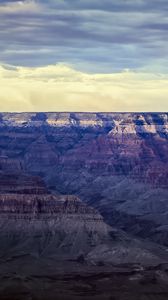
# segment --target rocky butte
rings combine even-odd
[[[69,195],[54,193],[48,190],[44,182],[40,177],[27,174],[17,160],[1,156],[0,161],[2,165],[0,176],[0,239],[2,242],[0,250],[0,255],[3,260],[13,259],[13,257],[18,257],[28,255],[32,257],[53,257],[57,260],[61,260],[72,259],[77,261],[81,257],[88,262],[97,263],[100,259],[103,264],[108,263],[129,263],[154,264],[164,262],[167,255],[164,248],[157,248],[156,254],[154,248],[144,242],[134,239],[121,231],[111,227],[104,222],[102,216],[93,208],[89,206],[75,195]],[[20,166],[20,169],[15,167]],[[4,163],[5,158],[6,164]]]

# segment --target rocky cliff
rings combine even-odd
[[[167,205],[168,193],[168,113],[31,113],[13,114],[2,113],[0,117],[0,146],[1,150],[0,167],[2,173],[4,169],[5,161],[8,157],[8,166],[6,172],[12,174],[12,168],[18,171],[42,177],[50,191],[65,194],[74,194],[90,204],[100,211],[108,223],[145,238],[150,236],[153,240],[167,245],[168,229]]]
[[[48,259],[61,260],[78,260],[84,263],[95,264],[103,264],[138,263],[142,265],[155,265],[168,260],[166,249],[154,245],[149,242],[141,241],[128,235],[120,230],[111,227],[104,222],[103,218],[98,212],[76,196],[72,195],[63,195],[52,193],[48,190],[41,178],[24,173],[22,167],[14,173],[9,172],[10,159],[6,159],[6,167],[4,163],[0,176],[0,261],[6,261],[25,256],[35,257]]]

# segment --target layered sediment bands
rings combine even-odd
[[[56,149],[51,145],[48,143],[44,135],[42,135],[34,142],[29,146],[26,152],[24,157],[25,167],[29,170],[36,172],[38,168],[38,173],[43,172],[47,169],[53,165],[56,165],[58,161],[58,157]]]
[[[63,263],[67,259],[81,261],[86,264],[97,264],[101,261],[102,264],[132,262],[137,263],[154,265],[166,261],[168,258],[167,253],[164,248],[158,247],[146,242],[137,240],[118,230],[107,225],[100,214],[93,208],[89,206],[74,195],[56,195],[49,192],[40,178],[21,173],[11,174],[1,174],[0,187],[0,252],[0,261],[11,260],[25,256],[43,258],[48,259],[52,257],[53,261],[58,260],[63,260]]]
[[[78,253],[79,247],[82,250],[90,248],[92,242],[94,246],[94,238],[96,244],[100,242],[100,239],[107,239],[108,235],[109,227],[103,222],[103,218],[92,208],[85,204],[75,196],[36,195],[30,194],[28,195],[6,194],[4,195],[0,195],[0,226],[3,230],[1,231],[0,238],[3,237],[13,236],[13,238],[18,237],[18,241],[17,245],[19,248],[23,246],[23,250],[27,251],[22,242],[24,241],[23,236],[28,238],[28,241],[35,240],[36,246],[39,242],[39,238],[45,240],[48,236],[50,241],[55,244],[55,250],[53,247],[53,254],[57,253],[58,249],[57,248],[61,245],[64,240],[65,244],[65,248],[71,250],[71,246],[77,247],[74,250],[74,254]],[[74,246],[74,241],[75,239],[78,240],[79,244]],[[48,241],[44,248],[49,246]],[[97,243],[96,240],[96,234],[97,236]]]
[[[10,175],[6,173],[0,174],[0,241],[1,245],[0,252],[0,257],[10,257],[22,255],[34,255],[38,256],[43,254],[47,257],[51,255],[57,255],[60,259],[66,256],[72,259],[83,253],[87,255],[92,248],[104,241],[109,241],[109,237],[110,227],[103,222],[103,219],[95,209],[88,206],[76,196],[70,195],[54,195],[49,192],[41,178],[25,174],[20,172],[15,174]]]
[[[92,248],[108,239],[109,235],[109,231],[108,227],[103,221],[102,217],[93,209],[88,207],[75,197],[71,196],[63,196],[58,197],[53,195],[27,194],[21,195],[23,194],[2,194],[0,197],[0,240],[1,244],[0,255],[1,259],[6,259],[14,257],[19,257],[23,255],[36,256],[36,257],[43,256],[48,257],[53,256],[64,260],[66,257],[70,259],[77,258],[81,253],[85,256],[89,253]]]
[[[8,193],[19,194],[44,194],[48,194],[48,191],[43,181],[40,177],[36,176],[30,176],[26,174],[19,172],[15,173],[13,169],[13,173],[6,172],[0,173],[0,199],[3,195],[4,198]],[[13,198],[16,199],[16,196]]]
[[[39,208],[39,200],[34,200],[34,196],[32,196],[31,205],[29,200],[29,204],[25,203],[25,198],[20,197],[15,201],[11,198],[2,199],[0,207],[0,240],[1,244],[0,253],[0,260],[2,261],[19,259],[25,256],[39,258],[39,264],[41,259],[52,259],[54,265],[57,260],[62,260],[64,267],[65,260],[73,260],[81,262],[83,264],[102,265],[130,263],[137,263],[141,265],[155,265],[166,262],[168,258],[166,249],[157,246],[144,241],[140,241],[124,233],[105,224],[102,218],[94,209],[90,208],[77,199],[72,199],[72,197],[66,197],[51,199],[48,197],[40,200],[46,202]],[[19,200],[19,206],[16,204]]]
[[[29,214],[33,214],[38,217],[42,214],[44,215],[51,214],[78,214],[89,215],[89,214],[97,216],[97,219],[102,220],[102,217],[96,212],[94,208],[88,206],[79,199],[78,197],[69,195],[61,195],[41,194],[40,193],[36,194],[9,194],[0,194],[0,213],[8,213]]]
[[[17,156],[18,159],[23,159],[25,167],[31,172],[39,172],[46,173],[51,167],[67,169],[72,169],[73,172],[79,171],[81,167],[85,170],[99,174],[107,173],[117,175],[131,175],[152,185],[167,188],[167,152],[167,143],[168,129],[167,114],[146,113],[142,114],[134,113],[127,113],[123,114],[117,113],[53,113],[42,113],[32,114],[25,113],[21,114],[2,114],[2,119],[0,123],[1,128],[0,133],[0,144],[5,154],[12,158]]]
[[[2,114],[0,124],[0,147],[2,151],[2,156],[14,161],[26,172],[38,176],[42,176],[50,191],[65,194],[75,194],[101,212],[110,225],[122,227],[127,231],[143,236],[144,231],[154,240],[167,245],[168,219],[167,215],[168,183],[168,113],[30,113],[12,114]],[[120,215],[120,221],[111,216]],[[4,164],[0,169],[4,170]],[[149,226],[152,221],[153,227]],[[0,159],[0,167],[2,164]]]
[[[13,173],[20,172],[23,168],[23,162],[19,159],[10,158],[10,159],[6,156],[0,156],[0,172],[4,171],[7,172],[11,172],[9,173],[15,172]]]
[[[84,294],[86,298],[103,299],[134,299],[138,296],[143,299],[167,299],[167,271],[168,253],[166,248],[150,241],[151,240],[167,245],[168,231],[168,187],[167,160],[168,156],[167,133],[167,114],[133,114],[43,113],[25,114],[1,114],[0,127],[0,273],[1,282],[0,298],[5,299],[61,299],[83,299]],[[123,231],[130,232],[145,239],[140,239]]]

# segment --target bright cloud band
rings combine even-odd
[[[168,76],[164,74],[158,74],[140,73],[124,70],[123,72],[110,74],[89,74],[78,71],[69,66],[61,64],[32,68],[26,67],[16,67],[5,65],[0,67],[0,111],[14,111],[18,112],[23,111],[168,111],[168,103],[167,99],[168,91]]]

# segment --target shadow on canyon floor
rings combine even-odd
[[[97,266],[88,265],[83,263],[68,261],[63,262],[50,259],[33,259],[28,256],[26,257],[16,258],[8,262],[1,262],[0,275],[1,284],[0,287],[0,299],[5,300],[79,300],[85,299],[89,300],[168,300],[168,265],[160,265],[153,267],[149,267],[143,268],[139,265],[131,265],[105,266],[101,265]]]

